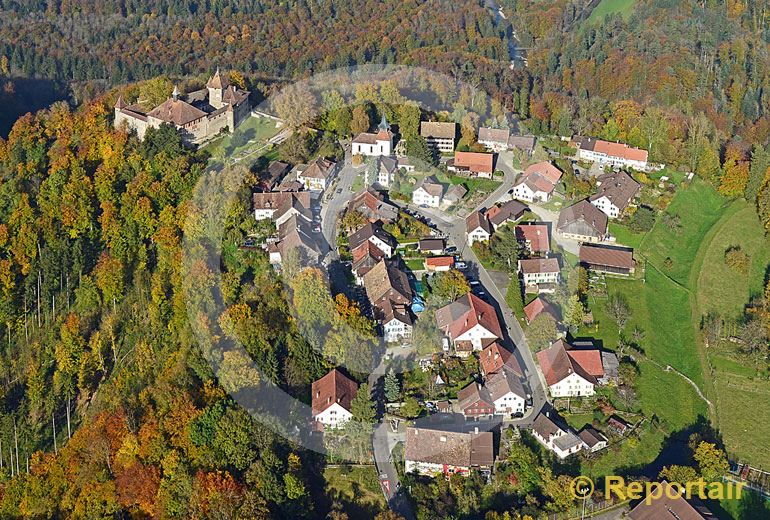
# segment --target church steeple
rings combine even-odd
[[[383,113],[381,121],[379,125],[378,124],[378,129],[381,131],[388,131],[390,128],[386,118],[386,115]]]
[[[122,98],[122,95],[119,95],[119,96],[116,103],[114,108],[117,109],[123,109],[126,105]]]

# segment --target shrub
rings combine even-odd
[[[735,271],[742,274],[746,274],[749,270],[750,260],[748,255],[738,246],[732,246],[725,251],[724,261],[726,265]]]

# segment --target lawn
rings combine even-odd
[[[486,193],[491,193],[500,186],[501,182],[495,180],[480,178],[465,177],[463,176],[452,175],[447,177],[452,185],[463,184],[470,194],[480,191]]]
[[[344,508],[352,518],[370,518],[387,507],[374,466],[335,466],[325,468],[324,473],[327,495],[345,504]],[[354,514],[365,515],[369,516],[354,516]]]
[[[691,302],[696,326],[700,317],[711,311],[733,320],[739,319],[751,297],[761,293],[770,256],[770,243],[765,236],[754,209],[744,201],[738,200],[731,203],[723,213],[721,218],[706,235],[695,259],[691,281],[693,288]],[[767,466],[770,462],[770,445],[766,442],[770,435],[770,421],[756,421],[757,410],[770,410],[770,382],[764,374],[734,352],[732,347],[702,349],[711,369],[712,393],[717,413],[715,423],[721,431],[731,458],[748,461],[755,466]],[[739,272],[725,265],[724,256],[726,249],[737,246],[748,255],[750,265],[746,272]]]
[[[606,15],[619,13],[626,18],[631,14],[636,4],[636,0],[602,0],[593,10],[588,19],[589,23],[603,20]]]
[[[697,308],[702,316],[713,310],[726,317],[737,318],[742,314],[743,307],[752,296],[760,294],[763,290],[764,273],[770,258],[770,244],[766,238],[754,208],[744,201],[740,200],[732,203],[721,220],[713,229],[713,236],[704,251],[702,264],[697,275]],[[727,266],[724,261],[725,250],[736,246],[749,256],[750,268],[748,272],[739,272]]]
[[[678,227],[671,227],[663,214],[659,214],[652,230],[645,236],[640,245],[641,253],[656,267],[667,276],[684,286],[688,285],[693,262],[706,235],[711,228],[721,217],[727,206],[726,200],[716,193],[708,184],[696,178],[691,185],[678,191],[665,213],[679,220]],[[670,263],[665,259],[670,258]]]
[[[267,118],[259,117],[250,117],[239,126],[234,134],[226,134],[213,140],[204,146],[203,149],[209,152],[212,157],[231,157],[258,143],[263,143],[268,139],[277,134],[280,129],[276,127],[276,122]]]
[[[616,244],[638,249],[646,233],[634,232],[626,226],[614,220],[609,223],[609,233],[616,238]]]

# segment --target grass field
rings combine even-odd
[[[634,249],[638,249],[645,235],[644,233],[638,233],[633,231],[627,227],[615,221],[610,221],[609,226],[609,233],[616,238],[617,244],[634,248]]]
[[[202,148],[211,153],[212,157],[232,157],[243,151],[248,147],[267,140],[278,133],[279,129],[276,125],[275,121],[261,117],[250,117],[240,125],[234,134],[227,134],[215,139]]]
[[[636,4],[636,0],[602,0],[593,10],[587,21],[592,22],[601,21],[606,15],[618,13],[627,18],[632,12]]]
[[[770,243],[765,236],[761,225],[753,208],[745,202],[739,200],[731,203],[722,214],[722,218],[707,233],[696,256],[690,283],[692,287],[691,305],[696,325],[701,316],[713,311],[733,320],[740,318],[744,307],[751,297],[761,293],[770,256]],[[757,410],[770,410],[770,382],[764,373],[728,349],[702,349],[710,368],[711,391],[717,412],[716,423],[722,434],[729,453],[734,458],[745,460],[756,466],[767,466],[770,462],[770,420],[756,420]],[[750,258],[749,272],[742,273],[729,268],[724,261],[725,250],[738,245]]]
[[[667,209],[665,213],[679,219],[679,226],[673,229],[667,225],[664,215],[659,215],[653,228],[642,240],[640,248],[643,255],[666,275],[683,286],[688,286],[692,267],[698,251],[708,231],[721,217],[726,207],[725,200],[720,196],[706,183],[696,179],[691,185],[679,191]],[[666,267],[666,257],[671,259],[671,267]]]
[[[355,466],[346,468],[342,466],[338,467],[327,467],[324,471],[327,495],[345,504],[344,508],[351,518],[371,518],[377,513],[386,509],[387,505],[381,490],[376,470],[373,466]]]
[[[713,236],[703,251],[703,260],[697,276],[697,306],[702,315],[712,310],[733,318],[739,316],[744,305],[754,296],[762,293],[765,269],[770,261],[770,243],[765,239],[762,228],[754,208],[744,201],[735,201],[730,206],[723,217],[713,229]],[[726,265],[724,261],[724,255],[727,248],[739,246],[751,259],[751,267],[748,273],[737,272]]]

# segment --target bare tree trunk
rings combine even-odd
[[[11,473],[11,477],[15,476],[14,475],[13,455],[13,451],[12,447],[9,447],[9,454]]]
[[[3,463],[2,440],[0,437],[0,470],[4,469],[3,468]]]
[[[18,439],[16,423],[15,417],[14,419],[14,438],[15,448],[16,470],[16,474],[18,475],[20,471],[19,468],[19,460]]]
[[[40,328],[42,324],[41,325],[40,304],[40,298],[41,284],[40,271],[38,271],[37,288],[37,311],[38,327]]]
[[[57,442],[56,437],[55,413],[52,412],[52,417],[53,437],[53,442],[55,453],[56,454],[58,454]]]
[[[67,415],[66,413],[67,419],[67,425],[68,439],[72,438],[71,437],[71,433],[70,414],[70,398],[68,395],[67,402]]]

